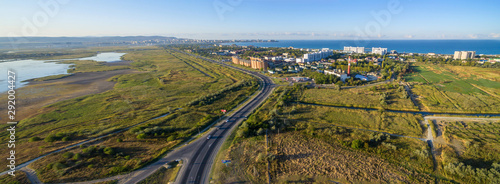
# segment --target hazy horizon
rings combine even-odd
[[[294,0],[290,1],[278,0],[271,1],[257,0],[238,0],[234,1],[218,0],[200,2],[186,1],[170,1],[166,2],[150,1],[144,2],[111,0],[105,1],[44,0],[31,3],[9,0],[5,0],[0,7],[0,17],[3,21],[0,27],[0,37],[28,37],[32,36],[55,37],[120,36],[134,35],[155,36],[172,36],[180,38],[201,39],[264,39],[287,40],[349,40],[353,39],[376,40],[396,40],[477,39],[500,40],[500,24],[495,24],[500,14],[496,9],[500,6],[500,2],[492,0],[471,2],[446,0],[437,2],[428,0],[422,1],[395,0],[379,1],[349,1],[343,0],[327,1],[323,0],[303,1]]]

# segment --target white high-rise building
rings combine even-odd
[[[374,47],[372,47],[372,53],[375,54],[383,55],[387,54],[387,48],[383,48],[379,47],[378,48]]]
[[[357,47],[345,46],[344,48],[344,52],[360,53],[364,54],[365,52],[364,50],[366,49],[363,47]]]
[[[322,51],[309,53],[305,54],[304,55],[302,61],[305,62],[319,61],[320,60],[328,57],[332,55],[333,55],[333,51],[328,49],[328,50],[323,49]]]
[[[459,59],[463,60],[468,59],[473,59],[475,57],[476,53],[475,51],[455,51],[453,59]]]

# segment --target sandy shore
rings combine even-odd
[[[106,80],[117,75],[139,72],[131,69],[126,69],[124,70],[120,70],[100,72],[77,73],[70,76],[59,79],[37,82],[32,81],[27,85],[16,90],[16,121],[41,113],[42,107],[64,100],[70,99],[85,95],[101,93],[113,89],[115,83]],[[7,98],[6,93],[0,94],[0,104],[7,104]],[[121,62],[108,63],[105,65],[128,65],[130,62],[125,61]],[[7,118],[7,113],[0,113],[0,122],[6,122]],[[7,112],[7,105],[2,105],[0,108],[0,112]]]

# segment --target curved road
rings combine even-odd
[[[175,150],[151,165],[129,174],[120,179],[118,183],[134,184],[146,178],[166,163],[179,159],[183,159],[183,164],[176,180],[176,183],[196,183],[208,183],[209,179],[208,176],[212,167],[216,155],[223,143],[240,122],[241,122],[266,100],[271,93],[275,86],[270,78],[256,72],[249,71],[213,60],[208,59],[176,50],[176,51],[201,59],[212,62],[244,72],[253,75],[261,80],[261,91],[245,104],[235,110],[233,114],[227,117],[223,123],[218,124],[217,127],[212,129],[206,134],[200,138],[182,147]]]

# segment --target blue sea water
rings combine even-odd
[[[368,48],[377,47],[387,48],[389,50],[395,50],[400,53],[406,52],[407,53],[427,53],[448,54],[452,54],[456,51],[476,51],[476,54],[500,54],[500,40],[358,40],[360,41],[352,40],[280,40],[277,42],[236,42],[237,45],[246,46],[250,45],[262,47],[284,47],[305,48],[315,49],[328,48],[342,51],[344,46],[355,46]],[[226,43],[230,45],[234,43]]]

